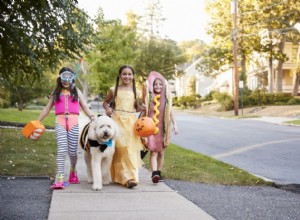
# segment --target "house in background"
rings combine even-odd
[[[247,86],[252,90],[266,88],[268,88],[269,84],[268,73],[269,69],[268,58],[261,54],[257,53],[253,53],[252,60],[249,67],[249,71],[247,75]],[[286,41],[285,45],[284,52],[287,56],[288,60],[283,63],[282,70],[282,93],[292,93],[294,84],[296,79],[297,57],[299,52],[300,44],[296,45]],[[273,74],[272,72],[273,80],[273,87],[274,93],[276,90],[276,84],[278,79],[276,78],[277,74],[276,74],[278,63],[275,59],[273,62]],[[299,92],[299,87],[298,90]]]
[[[210,93],[210,88],[213,83],[213,79],[212,77],[208,77],[206,76],[196,68],[198,63],[199,63],[200,59],[197,59],[197,60],[190,64],[183,64],[185,65],[175,67],[177,72],[178,71],[182,71],[184,75],[180,76],[175,76],[174,79],[169,81],[169,85],[174,96],[180,97],[185,96],[189,96],[194,94],[199,95],[203,97]]]
[[[269,85],[268,73],[269,69],[269,62],[267,57],[263,54],[256,52],[254,52],[252,56],[251,61],[248,67],[249,69],[247,73],[247,85],[250,90],[260,89],[264,88],[268,89]],[[297,66],[299,69],[300,44],[296,45],[286,41],[285,45],[284,52],[287,56],[288,60],[283,63],[282,72],[282,92],[292,94],[293,89],[296,78],[296,72]],[[234,79],[233,68],[229,66],[222,66],[221,71],[214,75],[214,81],[211,86],[210,91],[216,91],[233,95],[233,85]],[[277,70],[278,65],[278,61],[274,60],[273,63],[273,92],[275,92],[276,84],[278,79],[276,78],[277,74],[275,74]]]
[[[174,77],[174,80],[169,80],[170,87],[174,96],[180,97],[185,96],[189,96],[193,94],[197,94],[203,97],[210,93],[212,91],[216,91],[233,95],[233,69],[230,65],[223,66],[219,72],[210,77],[206,76],[198,70],[196,68],[200,60],[199,58],[191,64],[187,64],[174,68],[177,70],[183,72],[183,75]],[[268,73],[269,69],[269,65],[268,58],[262,54],[254,52],[248,68],[247,77],[247,87],[251,90],[266,88],[267,89],[269,85]],[[282,92],[287,93],[292,93],[295,81],[296,81],[296,69],[299,68],[300,44],[296,45],[286,41],[284,51],[289,59],[283,63],[282,80]],[[273,92],[275,92],[277,79],[276,74],[278,62],[274,59],[273,64]]]
[[[233,68],[228,65],[226,65],[221,68],[221,71],[213,75],[213,79],[214,79],[213,83],[210,88],[210,91],[217,91],[221,93],[227,93],[231,95],[233,95]]]

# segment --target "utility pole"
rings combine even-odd
[[[234,89],[233,93],[234,99],[234,112],[235,116],[238,116],[239,108],[239,84],[238,65],[237,57],[238,51],[238,37],[237,18],[237,13],[238,5],[237,0],[233,0],[231,7],[231,9],[233,13],[233,49],[234,67],[234,80],[233,85]]]

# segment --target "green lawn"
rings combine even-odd
[[[285,122],[285,123],[293,125],[300,125],[300,120],[293,120],[289,121]]]
[[[0,108],[0,121],[14,122],[23,123],[25,124],[33,120],[37,120],[41,112],[41,110],[25,110],[19,111],[19,110],[15,108],[11,108],[3,109]],[[47,117],[43,120],[43,124],[49,126],[54,126],[55,122],[55,115],[54,111],[51,111]]]
[[[25,138],[21,133],[21,129],[5,128],[0,128],[0,133],[2,138],[0,140],[0,175],[9,176],[48,176],[53,177],[55,176],[56,162],[56,150],[55,133],[50,131],[46,131],[40,138],[39,140],[33,140]]]

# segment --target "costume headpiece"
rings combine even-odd
[[[172,100],[170,91],[169,90],[167,81],[160,73],[155,71],[151,71],[144,85],[143,92],[144,100],[146,107],[147,105],[146,112],[147,117],[149,115],[149,111],[153,111],[151,102],[157,102],[159,98],[159,104],[164,111],[159,114],[164,114],[160,116],[158,115],[159,119],[160,117],[164,120],[159,122],[164,124],[163,129],[164,127],[163,131],[159,131],[164,133],[164,142],[166,145],[169,144],[170,135],[169,126],[168,125],[170,121],[170,113],[172,104]],[[163,84],[162,91],[158,94],[154,92],[154,87],[153,89],[154,82],[157,78],[161,80]],[[156,110],[158,106],[159,105],[156,105]],[[154,116],[157,115],[156,113]]]
[[[68,82],[72,83],[72,82],[75,78],[75,77],[74,73],[71,72],[67,70],[67,71],[62,72],[60,75],[59,75],[62,81]]]

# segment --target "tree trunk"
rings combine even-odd
[[[295,72],[294,73],[295,75],[294,80],[295,78],[293,85],[293,91],[292,95],[295,96],[299,95],[298,94],[299,85],[300,75],[300,43],[298,46],[298,49],[296,61],[297,67]]]
[[[18,105],[18,110],[21,111],[24,109],[24,104],[22,100],[19,100]]]
[[[24,100],[22,96],[22,91],[19,91],[22,89],[19,88],[14,89],[16,90],[16,92],[18,99],[18,106],[17,107],[19,111],[22,111],[24,108]]]
[[[272,55],[272,51],[269,59],[269,66],[268,81],[269,89],[269,93],[273,93],[273,66]]]
[[[298,94],[299,83],[300,77],[300,73],[297,73],[296,71],[295,75],[295,79],[293,85],[293,90],[292,94],[293,96],[297,96]]]
[[[283,68],[282,70],[283,65],[283,61],[281,60],[279,60],[277,69],[276,74],[277,72],[276,81],[276,92],[278,93],[282,92],[282,86],[283,72]],[[279,45],[279,49],[282,54],[284,52],[285,42],[286,37],[283,34],[282,39],[282,40],[280,44]]]

